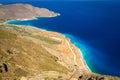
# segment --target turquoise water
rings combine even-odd
[[[44,7],[49,9],[60,13],[62,15],[57,17],[51,18],[38,18],[37,20],[19,21],[13,21],[9,22],[9,24],[26,25],[32,26],[36,26],[36,27],[52,31],[54,31],[62,33],[67,37],[69,37],[74,44],[78,47],[79,47],[82,52],[84,58],[91,71],[102,74],[111,75],[120,76],[120,64],[119,60],[120,54],[120,2],[112,1],[71,1],[49,1],[47,2],[34,1],[30,2],[25,2],[23,3],[28,3],[38,7]],[[5,2],[5,4],[10,4],[10,1],[9,3],[7,3]],[[12,2],[11,3],[15,3],[16,2]]]
[[[85,47],[85,42],[81,40],[76,38],[72,35],[68,34],[64,34],[65,37],[69,38],[74,45],[79,48],[82,53],[83,54],[81,54],[83,58],[85,63],[88,67],[90,70],[91,72],[91,70],[95,72],[94,68],[91,66],[89,57],[88,57],[90,54],[89,49],[86,48],[88,48],[87,44]]]

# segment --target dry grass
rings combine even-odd
[[[53,40],[49,38],[42,36],[39,35],[39,36],[31,34],[30,32],[26,32],[26,31],[19,27],[14,26],[0,25],[0,64],[5,63],[6,63],[8,67],[8,71],[9,72],[0,74],[0,80],[4,80],[8,78],[8,80],[19,80],[20,77],[30,75],[39,74],[44,71],[56,71],[58,72],[67,74],[69,71],[68,69],[57,62],[60,59],[57,57],[52,55],[47,51],[44,48],[41,43],[44,41],[44,43],[51,45],[56,44],[60,44],[62,43]],[[120,80],[120,79],[116,77],[104,76],[105,78],[105,80]],[[86,76],[89,77],[93,76],[95,79],[98,75],[98,77],[102,77],[100,76],[102,75],[90,74]],[[54,79],[47,77],[46,76],[45,80],[52,80]],[[62,77],[60,76],[57,78],[61,79]],[[28,39],[28,37],[32,38],[32,40],[30,39]],[[33,42],[33,40],[37,41],[39,42]],[[86,77],[83,73],[84,78],[86,78]],[[5,28],[7,27],[12,27],[10,28]],[[49,46],[45,45],[43,45],[47,47]],[[4,79],[3,77],[4,75]],[[36,40],[37,39],[39,40]]]
[[[14,39],[18,36],[14,34],[13,33],[2,30],[0,30],[0,39]]]
[[[9,30],[5,29],[2,27],[0,30],[0,63],[6,62],[5,63],[9,64],[9,72],[4,74],[6,74],[6,77],[10,75],[11,75],[12,80],[14,76],[15,79],[16,75],[18,77],[25,76],[29,74],[40,73],[43,71],[57,71],[61,73],[67,73],[69,70],[63,66],[58,63],[57,62],[58,58],[52,55],[45,50],[41,45],[42,44],[37,44],[35,43],[30,40],[23,37],[22,38],[17,35],[16,35],[15,31],[11,31],[14,29]],[[51,39],[38,36],[34,36],[34,38],[32,35],[33,39],[33,40],[37,38],[38,39],[40,40],[38,41],[45,41],[47,43],[52,44],[56,44],[58,43],[51,40]]]

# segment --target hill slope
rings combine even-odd
[[[73,55],[71,52],[71,51],[70,47],[73,48],[72,50],[76,53],[75,55],[79,56],[79,53],[77,53],[77,48],[74,49],[75,48],[74,47],[69,40],[60,34],[58,33],[45,31],[30,27],[22,27],[10,25],[2,25],[4,24],[0,25],[0,75],[3,80],[7,79],[7,78],[11,80],[17,79],[26,80],[35,80],[45,78],[43,79],[49,80],[49,79],[53,80],[57,79],[58,80],[65,80],[69,79],[72,80],[73,78],[75,79],[82,78],[82,80],[92,80],[88,78],[93,78],[96,80],[109,80],[110,77],[111,79],[112,80],[119,80],[119,79],[112,77],[102,76],[97,74],[93,74],[84,66],[86,65],[82,65],[80,59],[78,61],[76,58],[76,65],[74,61]],[[69,46],[67,46],[68,42],[71,45]]]

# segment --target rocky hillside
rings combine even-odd
[[[51,17],[59,15],[58,13],[55,13],[47,9],[43,8],[33,7],[32,5],[26,4],[13,4],[9,5],[0,5],[0,19],[32,19],[36,17]]]
[[[6,80],[4,79],[13,80],[78,80],[79,77],[79,80],[119,80],[118,78],[114,77],[101,76],[101,75],[91,73],[83,63],[82,65],[81,57],[79,53],[77,51],[79,50],[72,44],[71,44],[70,40],[58,33],[45,31],[37,29],[38,28],[16,26],[10,25],[5,25],[1,24],[0,27],[0,77],[1,79],[0,80]],[[76,60],[75,58],[76,55]]]
[[[60,34],[52,32],[49,32],[30,27],[22,27],[5,25],[1,25],[0,28],[0,53],[1,75],[3,76],[12,78],[19,77],[27,76],[46,75],[50,74],[49,75],[48,77],[54,77],[56,78],[60,76],[61,76],[67,79],[69,75],[69,78],[73,73],[74,71],[75,73],[77,68],[79,71],[79,64],[81,69],[80,73],[83,73],[83,71],[88,72],[85,67],[81,62],[79,58],[79,62],[77,59],[74,60],[74,54],[75,56],[77,58],[76,55],[77,53],[78,57],[80,58],[80,56],[77,52],[76,48],[70,42],[70,41]],[[7,67],[7,71],[4,70],[4,63]],[[71,52],[71,47],[72,47],[72,51]],[[73,53],[72,52],[73,50],[75,52]],[[76,53],[75,55],[74,53]],[[77,60],[78,62],[76,62]],[[50,75],[51,73],[51,76]]]

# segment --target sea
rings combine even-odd
[[[42,8],[47,8],[50,10],[60,13],[62,15],[55,17],[48,17],[50,18],[45,17],[41,17],[37,19],[24,21],[14,20],[7,23],[10,24],[14,24],[21,25],[32,26],[50,31],[53,31],[61,33],[66,37],[70,38],[72,43],[78,47],[82,52],[83,57],[87,65],[92,72],[107,75],[120,76],[120,1],[114,0],[89,0],[52,0],[45,0],[42,1],[38,0],[23,0],[19,0],[14,1],[7,0],[3,1],[0,1],[0,3],[4,4],[23,3],[31,4],[31,5]]]

